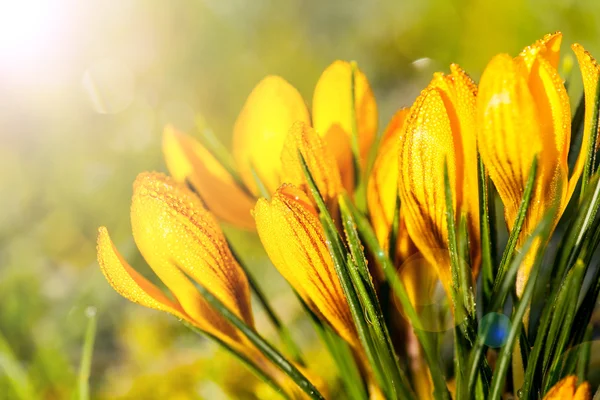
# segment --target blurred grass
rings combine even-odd
[[[355,59],[368,76],[378,99],[381,129],[397,108],[409,105],[435,70],[447,70],[448,63],[458,62],[477,79],[489,58],[499,52],[515,53],[547,32],[562,30],[566,43],[579,42],[600,57],[600,2],[591,1],[534,0],[412,1],[337,1],[217,0],[166,2],[135,0],[95,0],[84,2],[57,0],[55,6],[62,19],[55,47],[18,65],[10,55],[0,58],[0,317],[0,334],[24,370],[24,379],[40,399],[60,399],[74,396],[86,322],[85,310],[89,305],[98,309],[98,328],[90,381],[92,398],[252,398],[248,387],[234,393],[223,392],[228,380],[256,383],[241,366],[210,343],[202,342],[170,317],[131,304],[115,294],[102,277],[95,260],[95,238],[98,225],[106,225],[122,253],[135,266],[141,261],[131,237],[128,213],[132,181],[140,170],[165,170],[160,151],[161,131],[167,121],[189,132],[195,113],[200,113],[228,145],[233,122],[251,88],[266,74],[280,74],[298,88],[310,106],[312,91],[321,71],[334,59]],[[259,278],[275,282],[267,287],[288,320],[296,320],[300,309],[261,253],[253,253],[254,235],[239,235],[236,244]],[[0,373],[0,400],[17,396],[4,373]],[[299,326],[308,343],[315,337],[302,319]],[[258,315],[259,329],[268,330],[268,324]],[[321,363],[323,374],[331,364]],[[427,57],[429,62],[412,63]]]

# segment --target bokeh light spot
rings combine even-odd
[[[500,348],[506,343],[511,325],[511,321],[506,315],[499,313],[489,313],[483,317],[479,326],[478,336],[484,336],[484,344],[492,348]]]

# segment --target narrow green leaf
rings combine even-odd
[[[464,395],[466,387],[465,373],[468,354],[475,340],[476,332],[475,314],[470,271],[468,267],[468,246],[461,251],[458,241],[455,223],[455,212],[453,206],[453,197],[449,178],[447,161],[444,165],[444,178],[449,255],[452,280],[452,290],[451,297],[454,305],[455,331],[455,368],[456,390],[460,398]],[[466,219],[463,228],[463,236],[466,236]],[[465,340],[456,336],[461,333]],[[463,239],[463,243],[468,243],[468,239]]]
[[[388,378],[394,387],[399,387],[402,391],[410,386],[400,367],[384,318],[367,265],[360,240],[356,229],[355,222],[350,214],[346,200],[340,196],[339,202],[342,219],[351,255],[351,260],[356,268],[349,268],[350,276],[359,296],[362,304],[371,323],[374,338],[380,350],[380,357],[382,361],[385,373],[389,374]]]
[[[494,242],[490,226],[490,208],[493,203],[493,198],[490,202],[490,186],[485,167],[481,158],[478,158],[479,170],[479,191],[481,200],[480,203],[480,221],[481,243],[481,264],[482,300],[483,310],[487,309],[492,295],[495,274],[494,265]]]
[[[589,235],[591,226],[597,215],[600,207],[600,178],[596,175],[590,181],[589,190],[584,194],[576,215],[569,226],[557,257],[558,265],[554,267],[554,277],[552,285],[555,285],[562,280],[568,267],[572,265],[578,257],[583,247],[584,242]]]
[[[403,284],[397,275],[392,262],[380,245],[371,225],[368,220],[350,201],[346,201],[349,211],[352,215],[357,225],[358,230],[366,246],[370,251],[381,268],[388,283],[391,287],[400,302],[413,330],[423,349],[426,361],[431,374],[434,387],[434,399],[449,400],[451,397],[446,385],[445,377],[440,366],[439,352],[436,343],[424,329],[419,317],[410,300]]]
[[[93,354],[93,350],[96,334],[96,328],[97,324],[96,315],[96,308],[92,307],[88,307],[85,312],[88,322],[85,335],[78,377],[78,391],[80,400],[86,400],[90,398],[89,393],[89,381]]]
[[[385,392],[390,395],[395,391],[395,387],[388,385],[385,373],[381,364],[376,346],[370,333],[370,328],[365,316],[363,306],[354,287],[347,267],[344,246],[335,224],[322,198],[310,171],[302,154],[299,151],[299,157],[303,171],[307,179],[309,189],[316,203],[320,213],[320,219],[322,223],[327,241],[327,245],[333,260],[335,270],[346,298],[359,337],[372,368],[377,381]]]
[[[205,300],[236,328],[268,359],[287,375],[312,399],[324,399],[315,386],[290,362],[278,351],[263,338],[252,328],[247,325],[234,313],[206,288],[200,284],[196,282],[195,285]]]
[[[523,318],[530,305],[530,301],[533,295],[536,280],[539,273],[540,259],[539,254],[542,253],[538,251],[535,262],[521,298],[518,302],[517,306],[512,315],[512,324],[507,340],[499,354],[489,393],[489,399],[498,399],[501,397],[509,365],[511,361],[513,348],[523,326]],[[545,247],[545,244],[539,247]]]
[[[270,194],[266,186],[262,180],[260,176],[253,165],[251,163],[250,167],[250,170],[253,178],[257,186],[260,195],[266,199],[270,199]]]
[[[561,322],[560,332],[554,353],[555,356],[550,365],[549,374],[545,387],[545,393],[558,381],[561,368],[564,360],[563,353],[567,346],[571,338],[571,329],[577,309],[579,295],[584,276],[588,266],[580,259],[570,272],[571,276],[568,287],[568,296],[564,305],[565,311],[563,312],[564,316]]]
[[[297,297],[311,321],[318,335],[325,345],[338,369],[338,375],[342,382],[349,398],[353,400],[363,400],[367,398],[366,389],[355,359],[350,346],[338,335],[333,330],[329,325],[325,323],[313,312],[299,295],[294,291]]]
[[[545,216],[531,236],[527,239],[520,252],[515,256],[506,270],[505,277],[497,289],[492,294],[490,298],[491,302],[488,308],[488,312],[496,311],[502,307],[506,298],[515,286],[515,281],[519,268],[535,242],[545,243],[549,234],[555,212],[552,210]],[[489,333],[489,329],[491,325],[488,324],[478,336],[469,358],[468,375],[468,394],[473,393],[481,361],[486,359],[483,358],[485,347],[485,339]],[[538,248],[538,252],[535,258],[540,258],[542,248]]]
[[[360,185],[361,175],[361,155],[359,143],[359,137],[358,124],[356,112],[356,75],[358,67],[355,61],[350,61],[351,71],[351,111],[350,109],[351,117],[351,145],[355,167],[355,177],[357,185]]]
[[[388,240],[389,245],[388,248],[389,248],[388,255],[390,259],[394,260],[396,256],[398,237],[398,232],[400,224],[400,199],[399,195],[396,195],[396,199],[393,218]]]
[[[546,304],[542,312],[536,332],[536,336],[528,362],[523,389],[524,398],[532,393],[542,392],[542,367],[546,361],[541,356],[546,345],[559,291],[562,285],[563,278],[582,251],[590,252],[585,255],[589,258],[597,244],[594,239],[600,240],[600,229],[596,230],[594,236],[590,238],[590,230],[598,210],[598,206],[600,202],[600,181],[596,175],[591,181],[593,186],[587,190],[575,217],[566,232],[556,261],[551,272],[553,277],[551,281]],[[586,297],[575,319],[582,322],[582,326],[586,326],[592,311],[588,304],[594,304],[597,297],[593,297],[593,293],[587,292],[591,297]],[[583,333],[583,328],[574,334],[574,343],[578,343]],[[597,291],[600,293],[600,283]]]

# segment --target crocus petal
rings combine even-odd
[[[98,231],[97,246],[97,254],[100,267],[103,273],[110,284],[120,295],[133,302],[146,307],[169,313],[189,322],[193,322],[190,316],[188,316],[178,303],[169,299],[153,284],[145,278],[129,265],[115,247],[105,227],[100,227]]]
[[[541,153],[543,147],[538,116],[534,100],[527,83],[526,74],[510,56],[502,54],[493,58],[485,69],[480,81],[477,99],[477,123],[479,128],[477,137],[480,154],[490,176],[496,187],[505,206],[505,215],[508,226],[512,229],[527,181],[532,161],[535,155]]]
[[[591,400],[591,387],[589,383],[590,382],[583,382],[577,389],[573,398],[573,400]]]
[[[578,60],[582,76],[584,89],[585,103],[585,110],[582,146],[569,182],[569,192],[568,197],[570,198],[581,175],[586,159],[589,150],[590,138],[594,124],[596,124],[596,130],[594,133],[597,137],[600,132],[600,124],[598,120],[599,117],[596,111],[596,106],[598,99],[598,87],[600,76],[600,66],[592,56],[580,44],[574,44],[572,48]]]
[[[447,114],[451,121],[457,167],[457,187],[456,194],[460,208],[457,212],[467,213],[468,218],[469,235],[471,243],[471,266],[474,277],[478,274],[480,256],[479,252],[480,222],[478,176],[478,169],[475,114],[476,104],[477,86],[463,69],[452,63],[450,75],[436,74],[430,86],[441,88]]]
[[[253,220],[250,212],[256,200],[240,187],[229,173],[213,156],[208,150],[192,137],[176,130],[170,126],[166,126],[163,136],[163,151],[167,167],[175,180],[182,183],[188,181],[198,193],[206,206],[212,213],[220,219],[238,227],[251,230],[255,229]]]
[[[278,270],[315,313],[323,317],[345,340],[354,345],[358,344],[354,327],[348,305],[334,268],[333,261],[327,248],[324,233],[316,211],[307,195],[299,189],[290,185],[283,185],[275,193],[270,202],[264,199],[259,200],[254,211],[258,235],[269,257]]]
[[[519,55],[520,58],[523,58],[528,69],[532,66],[536,58],[540,56],[550,63],[550,64],[554,69],[558,69],[560,58],[560,48],[562,41],[562,32],[556,32],[554,33],[545,35],[544,37],[533,44],[525,48]]]
[[[342,192],[342,186],[340,174],[336,161],[324,142],[308,124],[298,121],[292,126],[284,144],[284,147],[281,154],[281,160],[283,172],[283,181],[307,190],[307,184],[298,153],[302,154],[321,194],[326,203],[330,205],[337,204],[337,196]]]
[[[326,137],[329,146],[333,149],[341,169],[345,167],[347,155],[351,153],[351,147],[341,148],[339,143],[335,143],[328,137],[338,135],[329,132],[333,130],[342,130],[350,139],[352,135],[352,113],[351,80],[352,68],[349,62],[337,60],[325,69],[316,85],[313,98],[313,126],[319,134]],[[355,75],[355,108],[360,152],[364,162],[375,138],[378,120],[376,103],[367,78],[358,68]]]
[[[589,400],[591,396],[589,383],[585,382],[577,388],[577,377],[573,375],[564,378],[554,385],[548,393],[544,396],[544,400]]]
[[[395,211],[397,198],[398,160],[398,153],[397,142],[400,135],[400,131],[408,114],[409,109],[400,109],[392,118],[381,140],[376,159],[372,169],[368,184],[367,199],[367,203],[370,217],[377,236],[380,243],[388,247],[388,237],[393,220]]]
[[[410,114],[403,128],[399,143],[399,177],[398,181],[400,198],[407,228],[412,239],[431,265],[437,268],[439,272],[446,276],[449,266],[447,258],[440,261],[438,249],[446,249],[448,234],[447,230],[444,185],[444,165],[447,161],[451,190],[456,194],[457,181],[453,131],[444,102],[443,93],[438,87],[429,87],[423,91],[411,108]],[[445,287],[449,288],[450,282],[442,278]],[[456,210],[456,195],[452,201]]]
[[[133,236],[140,251],[153,270],[178,299],[185,310],[197,320],[202,319],[218,333],[233,337],[237,335],[232,326],[227,323],[210,308],[198,301],[196,288],[190,279],[194,280],[209,290],[234,313],[249,325],[253,326],[249,289],[246,277],[232,256],[216,220],[202,205],[197,196],[184,186],[176,183],[173,179],[157,173],[141,173],[134,182],[134,193],[132,198],[131,217]]]
[[[496,56],[488,65],[481,79],[477,101],[478,140],[481,157],[500,195],[505,207],[505,216],[509,229],[513,227],[526,185],[532,160],[537,155],[538,163],[535,184],[524,227],[519,238],[520,244],[533,231],[547,211],[554,205],[560,207],[554,223],[567,205],[569,198],[567,158],[570,140],[570,106],[565,87],[555,68],[560,46],[560,34],[554,34],[526,48],[514,61],[507,55]],[[522,292],[532,266],[533,256],[529,256],[520,268],[516,288],[519,296]]]
[[[233,135],[233,154],[244,183],[258,195],[257,185],[252,173],[252,167],[270,192],[274,192],[280,184],[281,176],[281,165],[280,156],[284,141],[290,128],[294,122],[299,121],[310,123],[310,117],[303,99],[297,90],[281,77],[275,76],[267,76],[253,89],[235,123]]]

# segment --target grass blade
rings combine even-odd
[[[96,314],[96,309],[93,307],[88,307],[85,312],[88,322],[85,335],[78,377],[78,391],[80,400],[87,400],[90,398],[89,391],[89,380],[90,376],[94,345],[96,334],[97,321]]]

